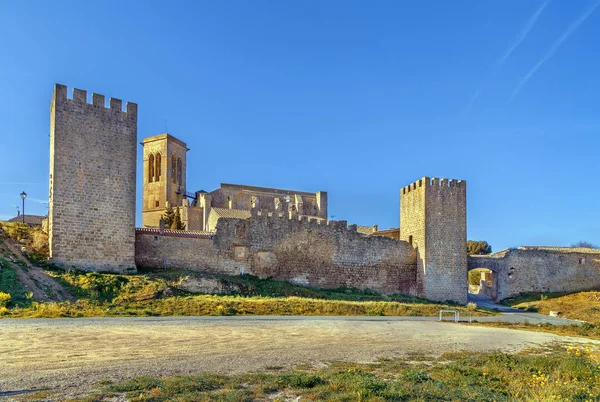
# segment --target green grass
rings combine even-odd
[[[92,317],[136,316],[208,316],[257,315],[292,315],[317,316],[435,316],[441,308],[449,308],[443,304],[409,304],[394,302],[360,302],[337,300],[310,299],[295,297],[277,298],[205,295],[195,295],[191,296],[176,296],[137,301],[133,300],[124,301],[119,297],[110,302],[99,302],[87,299],[80,299],[73,303],[68,302],[54,303],[41,303],[33,302],[28,308],[15,308],[5,311],[2,316],[15,318]],[[478,315],[491,314],[481,310]],[[465,312],[467,308],[459,308]]]
[[[484,323],[480,322],[475,322],[471,325],[477,325],[491,327],[539,332],[544,332],[567,336],[582,337],[596,340],[600,340],[600,325],[596,323],[585,323],[581,325],[553,325],[549,323],[541,324],[517,323],[489,322]]]
[[[18,280],[16,270],[9,261],[3,258],[0,258],[0,292],[10,294],[11,300],[7,307],[26,307],[31,305],[31,299],[28,295],[27,291]]]
[[[81,399],[90,402],[123,396],[133,401],[214,401],[293,400],[298,397],[304,401],[511,401],[519,400],[534,401],[591,401],[600,399],[600,353],[589,348],[555,347],[528,350],[517,354],[460,352],[444,354],[440,357],[412,357],[381,360],[373,364],[335,363],[320,369],[301,369],[277,372],[269,371],[231,376],[204,373],[192,376],[159,377],[139,377],[120,383],[99,385],[100,391]]]
[[[135,275],[71,272],[49,270],[48,272],[76,298],[77,302],[41,303],[34,302],[27,306],[20,306],[0,312],[1,317],[82,317],[125,316],[180,316],[233,315],[319,315],[416,316],[435,316],[441,308],[453,308],[466,311],[465,307],[431,302],[423,299],[400,295],[386,296],[375,292],[352,289],[321,290],[302,287],[285,282],[262,279],[247,275],[243,277],[219,276],[222,281],[236,286],[237,294],[229,295],[203,295],[186,293],[174,287],[181,277],[192,273],[178,271],[156,272],[143,272]],[[493,314],[484,310],[478,310],[475,315]]]
[[[498,303],[508,306],[512,307],[522,303],[551,299],[563,296],[569,294],[566,292],[556,292],[552,293],[548,292],[523,292],[518,295],[505,299]]]

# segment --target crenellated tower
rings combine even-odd
[[[173,207],[181,206],[186,190],[186,155],[189,150],[184,142],[167,133],[145,138],[141,144],[143,148],[143,165],[144,173],[142,219],[142,226],[147,227],[157,227],[168,203]]]
[[[67,86],[56,84],[51,102],[50,125],[50,182],[49,205],[49,237],[50,261],[59,266],[96,271],[135,272],[135,223],[137,104],[128,102],[123,112],[121,99],[111,98],[109,108],[105,104],[105,96],[94,93],[91,98],[92,103],[87,103],[87,92],[79,89],[73,89],[72,99],[67,98]]]
[[[417,285],[424,298],[439,301],[450,300],[466,304],[468,287],[467,277],[466,226],[466,180],[451,180],[425,177],[401,189],[400,223],[400,239],[409,243],[417,250]]]

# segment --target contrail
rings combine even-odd
[[[27,198],[27,201],[30,201],[42,204],[48,204],[49,201],[48,200],[44,200],[33,198]]]
[[[514,50],[521,44],[535,25],[539,17],[551,0],[546,0],[540,7],[529,19],[514,43],[497,62],[497,66],[501,66],[509,57]]]
[[[495,75],[496,70],[502,66],[507,60],[515,49],[523,42],[535,25],[539,17],[550,2],[552,0],[546,0],[529,18],[514,42],[506,51],[500,59],[493,66],[489,75],[491,76]],[[482,92],[482,87],[480,87],[472,94],[466,107],[465,108],[465,112],[469,109]]]
[[[514,99],[518,95],[522,88],[543,64],[551,58],[558,49],[571,35],[575,30],[579,28],[600,4],[600,2],[597,2],[573,23],[567,29],[553,44],[550,49],[517,84],[510,97],[507,102],[508,103]]]
[[[0,182],[0,184],[5,185],[33,185],[44,184],[46,183],[36,182]]]

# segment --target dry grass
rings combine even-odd
[[[583,292],[568,294],[529,294],[512,299],[505,300],[503,304],[506,304],[516,308],[531,311],[535,311],[543,314],[547,314],[551,311],[556,311],[560,312],[560,317],[585,321],[593,323],[600,324],[600,292],[596,291]]]
[[[514,323],[492,322],[475,322],[473,323],[464,325],[477,325],[491,327],[539,332],[552,333],[558,335],[567,336],[582,337],[596,340],[600,340],[600,324],[586,323],[582,325],[563,325],[541,324]]]
[[[435,316],[441,308],[449,308],[449,306],[438,304],[407,304],[395,302],[358,302],[334,300],[307,299],[298,297],[276,298],[205,295],[175,296],[143,301],[122,301],[120,297],[111,302],[98,302],[81,299],[74,303],[41,303],[33,302],[30,307],[8,309],[0,313],[4,317],[40,318],[79,317],[149,316],[207,316],[240,315],[288,315],[323,316]],[[476,315],[489,315],[484,311],[477,311]],[[466,307],[458,309],[466,312]]]
[[[300,369],[282,372],[269,370],[262,373],[227,376],[206,373],[194,376],[183,376],[162,378],[140,377],[118,384],[103,384],[103,390],[84,399],[86,401],[99,401],[122,397],[138,401],[251,401],[255,400],[362,401],[457,401],[461,400],[478,401],[595,401],[600,399],[600,352],[589,347],[572,347],[557,346],[550,348],[529,350],[518,354],[461,352],[444,354],[439,358],[420,356],[383,360],[373,364],[335,363],[320,369]]]

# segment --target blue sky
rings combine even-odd
[[[488,240],[495,250],[520,245],[568,245],[583,239],[600,245],[599,171],[600,125],[600,8],[597,1],[474,1],[439,1],[167,2],[0,1],[0,192],[0,220],[15,215],[20,191],[27,191],[26,213],[47,213],[49,154],[49,106],[54,82],[139,103],[138,139],[166,130],[188,143],[188,190],[213,190],[222,182],[329,192],[330,215],[362,225],[399,226],[399,189],[423,176],[465,179],[468,184],[468,238]],[[138,189],[138,224],[141,200]]]

